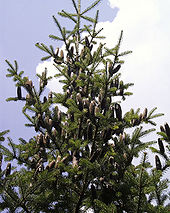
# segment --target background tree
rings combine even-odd
[[[144,128],[144,124],[156,125],[153,119],[163,114],[155,114],[156,107],[149,112],[146,108],[141,114],[140,109],[122,113],[121,102],[132,93],[127,91],[133,83],[123,83],[120,72],[123,62],[122,57],[131,51],[120,52],[120,45],[122,40],[123,32],[121,32],[117,44],[112,48],[108,48],[105,43],[96,43],[105,37],[100,36],[101,30],[96,29],[99,11],[96,12],[95,18],[87,17],[86,13],[97,5],[102,0],[97,0],[85,9],[81,11],[81,1],[72,0],[75,13],[63,11],[58,14],[74,23],[74,27],[71,31],[61,26],[54,15],[53,19],[60,32],[60,36],[50,35],[51,39],[63,41],[65,50],[57,48],[56,50],[51,46],[47,47],[43,42],[35,45],[47,54],[42,60],[47,60],[52,57],[56,68],[56,77],[64,77],[64,80],[60,80],[63,85],[63,93],[50,92],[47,97],[43,94],[47,84],[51,77],[47,77],[48,69],[44,70],[41,75],[37,74],[39,82],[38,89],[29,78],[24,76],[24,72],[19,70],[16,60],[13,65],[7,60],[9,66],[7,77],[12,77],[16,83],[17,97],[8,98],[7,101],[24,101],[23,113],[27,118],[29,122],[26,126],[34,128],[36,133],[28,142],[19,137],[19,143],[14,143],[8,136],[9,149],[1,143],[0,163],[4,155],[4,160],[8,162],[5,169],[1,171],[1,199],[0,208],[12,212],[85,212],[90,209],[94,212],[168,212],[168,206],[164,205],[168,195],[164,192],[168,185],[168,180],[162,180],[162,172],[166,171],[169,166],[169,158],[164,147],[163,140],[167,143],[166,151],[169,151],[169,144],[170,130],[168,124],[161,128],[160,136],[158,140],[159,150],[151,147],[154,141],[143,142],[141,138],[156,130],[152,128]],[[156,169],[148,162],[146,149],[150,148],[159,154],[155,155]],[[132,161],[142,153],[141,164],[135,165]],[[165,165],[162,166],[159,155],[165,159]],[[26,96],[22,96],[23,89],[27,92]],[[13,167],[14,159],[17,163],[17,167]],[[1,132],[3,142],[5,132]],[[85,20],[88,24],[82,24],[82,20]]]

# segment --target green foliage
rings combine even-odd
[[[10,130],[5,130],[7,131],[0,132],[0,141],[4,141],[5,140],[4,135],[8,133],[9,131]]]
[[[124,62],[121,58],[132,51],[119,52],[124,31],[121,31],[117,44],[113,48],[107,47],[105,43],[97,44],[97,39],[105,38],[96,29],[98,18],[98,10],[94,18],[84,15],[102,1],[97,0],[81,12],[81,1],[71,0],[76,13],[71,13],[63,10],[57,14],[70,20],[75,24],[74,28],[70,31],[62,27],[54,15],[53,19],[61,36],[50,35],[50,39],[63,41],[65,45],[65,52],[59,48],[55,50],[51,45],[47,47],[44,43],[37,43],[36,46],[47,54],[42,60],[53,59],[56,70],[56,77],[63,77],[63,93],[50,92],[47,97],[42,95],[51,77],[47,77],[47,69],[37,75],[39,82],[38,89],[28,77],[23,77],[24,71],[20,72],[16,61],[14,61],[14,66],[8,61],[6,61],[9,66],[7,77],[12,77],[16,84],[18,96],[6,99],[9,101],[21,101],[25,103],[22,111],[28,121],[26,126],[35,128],[35,135],[27,141],[19,137],[19,143],[15,143],[8,136],[8,149],[3,141],[6,131],[0,133],[0,165],[2,165],[2,158],[8,162],[5,169],[0,172],[1,181],[0,188],[0,209],[12,212],[72,212],[76,213],[91,210],[96,213],[113,212],[139,212],[168,212],[168,204],[166,207],[168,180],[162,180],[162,174],[170,167],[169,155],[165,152],[170,151],[169,145],[170,139],[170,129],[167,123],[161,130],[158,141],[159,150],[150,146],[156,143],[155,141],[143,141],[144,137],[156,130],[147,126],[147,124],[156,125],[153,119],[163,115],[162,113],[155,114],[156,107],[149,112],[147,108],[140,114],[140,109],[123,112],[120,104],[131,94],[128,90],[132,83],[126,83],[121,80],[121,68]],[[156,169],[151,165],[147,158],[148,147],[155,153]],[[138,165],[134,165],[135,157],[142,157],[141,161]],[[81,19],[91,23],[82,26]],[[21,96],[23,88],[27,93],[26,97]],[[166,165],[162,165],[159,156],[164,159]],[[14,159],[17,164],[17,168],[12,167]],[[165,151],[163,140],[168,144]],[[96,51],[93,51],[93,45],[96,45]],[[59,104],[66,109],[59,108]],[[86,36],[82,36],[85,31]]]

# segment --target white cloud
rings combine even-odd
[[[47,69],[47,77],[52,76],[52,77],[58,73],[58,71],[56,67],[54,65],[53,59],[49,60],[51,61],[46,61],[38,64],[36,68],[36,73],[41,74],[42,74],[42,73],[45,69],[46,67]],[[47,87],[52,91],[58,92],[62,92],[62,85],[59,81],[59,79],[62,79],[60,78],[53,78],[53,79],[49,81]]]
[[[102,32],[106,37],[106,42],[108,47],[114,46],[118,39],[121,30],[124,31],[122,50],[131,50],[134,52],[129,56],[124,58],[126,63],[122,67],[122,76],[126,82],[134,82],[135,84],[134,89],[133,87],[134,95],[128,100],[129,109],[132,105],[135,108],[139,107],[143,108],[146,106],[150,108],[158,105],[159,111],[167,113],[166,120],[170,114],[168,105],[170,104],[168,92],[170,88],[169,83],[170,76],[169,72],[170,62],[169,58],[170,56],[170,42],[169,44],[170,29],[167,28],[170,17],[168,10],[170,4],[168,0],[166,0],[162,3],[157,0],[109,0],[111,8],[118,7],[119,9],[116,18],[111,22],[100,22],[97,26],[105,28]],[[52,62],[45,62],[37,67],[37,72],[43,67],[47,66],[50,74],[56,72],[56,69],[53,67]],[[57,79],[49,83],[48,86],[51,90],[57,90],[60,86]]]
[[[169,93],[170,89],[170,44],[169,40],[170,36],[170,29],[169,25],[170,15],[169,11],[170,5],[170,1],[168,0],[161,1],[157,0],[109,0],[111,8],[118,7],[119,9],[116,18],[111,22],[100,22],[97,27],[104,28],[101,34],[105,35],[106,39],[105,41],[108,47],[114,47],[122,29],[124,33],[122,45],[122,50],[133,50],[132,54],[124,58],[125,63],[122,67],[122,76],[125,82],[133,82],[135,85],[132,90],[135,93],[125,101],[123,105],[125,111],[129,110],[131,107],[136,109],[140,107],[142,111],[146,107],[151,108],[158,107],[157,111],[165,113],[165,116],[159,119],[159,123],[162,124],[166,121],[170,124],[170,97]],[[54,89],[60,85],[55,81],[48,85],[49,89]],[[53,68],[51,67],[48,71],[53,72]],[[37,68],[38,71],[41,67],[40,65]]]
[[[166,0],[163,2],[156,0],[109,0],[111,7],[118,7],[119,9],[116,17],[112,23],[100,23],[100,26],[104,27],[104,31],[108,36],[107,42],[108,46],[113,44],[118,36],[121,30],[125,31],[122,46],[122,50],[131,50],[134,52],[126,59],[122,69],[122,76],[125,81],[136,83],[132,91],[134,91],[134,95],[126,100],[123,104],[125,111],[131,108],[136,108],[140,107],[142,110],[146,107],[151,108],[158,107],[157,112],[162,112],[166,115],[156,121],[162,124],[166,121],[170,124],[170,108],[169,110],[170,102],[169,94],[170,88],[170,44],[169,40],[170,34],[170,30],[169,23],[170,15],[167,8],[170,8],[170,2]],[[153,140],[157,138],[156,136],[152,135],[146,138],[148,140]],[[150,154],[150,160],[154,165],[154,156]]]
[[[135,84],[133,98],[129,98],[134,106],[149,106],[150,108],[156,106],[170,117],[169,107],[170,101],[165,97],[169,97],[168,92],[170,88],[169,83],[170,76],[169,71],[170,44],[169,41],[170,31],[167,27],[167,23],[170,17],[169,13],[167,11],[167,7],[169,6],[169,2],[165,0],[162,5],[158,0],[110,0],[111,7],[119,7],[119,10],[116,17],[113,22],[105,22],[98,24],[103,27],[107,38],[106,42],[108,46],[115,44],[121,30],[125,31],[124,32],[122,47],[123,50],[132,50],[133,52],[131,56],[125,57],[125,64],[122,69],[123,77],[127,81],[134,82]]]

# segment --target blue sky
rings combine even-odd
[[[170,17],[168,9],[170,6],[169,0],[165,0],[162,4],[160,0],[116,0],[104,0],[102,5],[100,5],[100,18],[98,26],[99,28],[103,27],[105,29],[101,32],[107,37],[105,41],[108,47],[114,46],[116,43],[121,30],[124,31],[122,46],[121,45],[122,51],[131,50],[134,52],[125,58],[125,63],[122,67],[122,76],[125,81],[135,83],[135,85],[132,89],[134,95],[127,99],[123,104],[125,111],[126,111],[133,107],[136,108],[140,107],[142,111],[146,107],[151,108],[158,107],[157,112],[162,112],[166,115],[158,120],[159,124],[163,124],[165,121],[170,123],[170,112],[169,108],[170,102],[169,97],[170,83],[169,85],[170,73],[170,63],[169,59],[170,55],[170,44],[169,40],[170,32],[169,21]],[[56,72],[52,65],[53,63],[48,62],[42,63],[40,62],[36,69],[37,72],[41,72],[45,67],[49,67],[49,74]],[[51,89],[55,89],[57,80],[49,83],[48,87]],[[105,16],[109,14],[109,18]],[[59,84],[57,84],[57,88],[59,88]]]
[[[162,112],[166,115],[157,120],[158,124],[170,123],[170,30],[169,24],[170,16],[169,10],[170,6],[170,0],[103,0],[101,4],[96,9],[100,10],[99,22],[98,27],[104,27],[103,34],[107,37],[106,42],[109,47],[115,45],[121,30],[124,31],[122,50],[131,50],[134,52],[125,58],[125,63],[122,67],[122,76],[125,82],[132,82],[136,84],[132,89],[134,95],[129,98],[122,104],[125,111],[131,108],[137,109],[139,107],[143,111],[146,106],[150,109],[156,106],[158,108],[157,112]],[[31,129],[24,127],[26,120],[21,112],[23,103],[6,102],[5,99],[16,95],[16,91],[12,80],[5,78],[7,66],[4,59],[7,59],[12,62],[17,59],[20,69],[25,71],[25,75],[30,77],[37,85],[37,80],[35,77],[36,72],[43,71],[45,66],[53,73],[52,62],[46,64],[41,62],[40,58],[45,55],[35,47],[35,43],[40,42],[47,44],[53,44],[55,48],[62,45],[60,43],[56,43],[48,38],[48,34],[58,34],[57,29],[52,19],[52,14],[57,16],[57,12],[63,9],[69,12],[72,7],[72,0],[67,0],[0,0],[0,102],[0,131],[10,129],[9,136],[16,140],[20,137],[28,139],[36,133]],[[55,80],[48,85],[48,89],[58,89],[60,86]],[[90,4],[93,0],[81,0],[84,6]],[[68,27],[68,22],[65,22],[65,19],[59,18],[60,23]],[[95,16],[95,9],[90,14]]]
[[[103,34],[107,37],[106,42],[108,46],[114,46],[116,43],[121,30],[124,30],[122,50],[131,50],[134,52],[125,58],[125,63],[122,67],[122,76],[125,81],[136,83],[132,90],[135,94],[126,100],[123,105],[125,112],[131,108],[136,108],[140,107],[142,111],[146,106],[151,110],[154,106],[158,107],[158,112],[162,112],[166,115],[158,120],[159,124],[166,122],[170,122],[170,100],[169,96],[170,86],[169,82],[170,76],[170,44],[169,40],[170,34],[170,28],[169,23],[170,17],[169,12],[170,4],[169,0],[159,1],[161,0],[103,0],[101,4],[96,8],[100,10],[99,22],[98,27],[104,27]],[[37,83],[37,79],[35,77],[36,71],[43,71],[46,64],[40,62],[40,58],[45,55],[35,47],[35,43],[40,42],[47,44],[52,44],[56,47],[62,44],[56,43],[48,38],[48,34],[58,34],[57,29],[52,19],[52,14],[58,17],[57,12],[63,9],[69,12],[72,7],[72,0],[64,0],[60,1],[54,0],[16,0],[14,1],[10,0],[0,1],[0,79],[0,98],[1,102],[0,109],[0,130],[11,129],[9,136],[13,138],[17,141],[18,137],[29,138],[33,136],[34,130],[24,127],[26,120],[22,114],[21,114],[23,103],[5,102],[6,98],[16,95],[16,91],[12,80],[5,77],[7,66],[5,63],[5,58],[12,62],[15,58],[18,62],[20,69],[25,71],[25,75],[28,76]],[[60,86],[55,81],[49,83],[48,88],[57,90]],[[59,17],[59,20],[62,25],[69,26],[67,21]],[[83,6],[91,4],[92,0],[82,0]],[[50,70],[52,65],[49,61],[48,65]],[[90,14],[95,16],[95,9]]]
[[[12,63],[16,58],[20,69],[25,71],[25,75],[28,76],[37,83],[37,79],[35,77],[36,71],[36,67],[40,61],[40,58],[44,55],[41,51],[35,47],[35,43],[40,42],[47,44],[52,44],[55,46],[62,45],[54,42],[48,38],[48,34],[57,34],[58,32],[51,15],[56,15],[59,19],[62,25],[68,26],[68,22],[57,15],[57,12],[63,9],[70,11],[71,7],[73,10],[72,1],[70,0],[64,0],[60,1],[56,0],[17,0],[14,1],[10,0],[0,0],[0,88],[0,98],[1,102],[0,109],[0,130],[10,129],[10,136],[16,139],[20,137],[29,138],[33,131],[30,129],[24,127],[25,120],[23,115],[21,114],[23,103],[6,102],[5,99],[12,96],[13,98],[16,94],[16,92],[12,79],[5,78],[7,66],[4,59],[8,59]],[[104,0],[99,6],[100,12],[100,21],[105,21],[107,20],[112,21],[114,17],[115,11],[109,7],[108,2]],[[84,7],[94,1],[88,0],[82,1]],[[95,15],[95,8],[91,14],[91,15]],[[106,14],[102,17],[102,13]]]

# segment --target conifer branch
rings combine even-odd
[[[170,167],[170,163],[168,154],[170,141],[170,128],[167,123],[161,127],[160,137],[158,141],[159,149],[150,146],[156,141],[145,142],[141,140],[156,129],[144,129],[143,124],[148,123],[155,125],[153,119],[162,115],[162,113],[155,114],[156,107],[149,112],[146,107],[141,114],[139,108],[123,114],[121,102],[127,96],[133,94],[126,90],[134,84],[121,81],[121,67],[124,62],[121,58],[132,51],[120,51],[120,47],[123,36],[122,30],[116,46],[107,48],[105,43],[97,44],[97,39],[106,38],[99,34],[103,29],[96,30],[99,14],[99,9],[94,18],[85,15],[102,1],[96,0],[85,9],[81,10],[81,0],[72,0],[75,13],[63,11],[57,13],[64,18],[68,18],[74,25],[72,31],[61,26],[57,18],[53,15],[53,19],[59,30],[60,36],[48,35],[51,39],[64,42],[66,53],[60,48],[55,49],[52,45],[48,46],[42,43],[36,43],[37,47],[47,54],[40,60],[47,60],[52,57],[54,61],[54,65],[59,72],[53,78],[64,77],[60,81],[63,85],[63,93],[56,93],[52,91],[46,96],[42,97],[48,82],[53,77],[47,77],[47,69],[41,74],[36,74],[39,79],[38,90],[36,90],[34,85],[28,77],[23,77],[24,71],[19,71],[17,61],[13,65],[8,61],[7,77],[12,77],[17,88],[16,97],[8,98],[8,101],[26,101],[22,111],[30,123],[24,125],[34,128],[36,135],[29,140],[19,139],[19,144],[15,144],[12,140],[8,138],[10,149],[0,143],[0,175],[3,182],[0,186],[3,197],[0,207],[3,211],[8,205],[10,211],[15,212],[19,207],[22,212],[42,212],[53,211],[78,213],[82,208],[87,209],[91,208],[96,212],[102,211],[109,212],[145,212],[166,209],[163,205],[168,196],[163,192],[167,187],[167,181],[160,181],[163,172]],[[147,147],[157,154],[155,174],[151,178],[147,169],[152,167],[146,159],[146,152],[142,161],[138,166],[133,164],[134,157],[138,157]],[[16,160],[18,165],[25,166],[16,172],[11,173],[11,163],[9,162],[3,171],[2,160],[9,161]],[[4,136],[8,131],[0,132],[0,142],[5,141]],[[66,112],[60,111],[58,104],[66,108]],[[166,161],[162,166],[159,154]],[[22,89],[26,90],[27,94],[23,98]],[[129,127],[133,132],[128,135]],[[87,22],[82,26],[82,20]],[[158,201],[153,205],[151,201]],[[149,197],[145,196],[145,190]],[[163,144],[164,139],[167,145]],[[9,195],[4,191],[8,190]],[[12,189],[16,188],[17,192]]]
[[[82,18],[90,22],[94,23],[96,21],[92,18],[87,16],[82,16],[81,14],[81,18]]]
[[[62,9],[62,14],[60,11],[59,15],[66,17],[70,19],[75,23],[77,23],[76,19],[73,18],[73,15],[68,13],[63,10]]]
[[[75,0],[72,0],[73,4],[74,7],[78,15],[78,9],[76,5]]]
[[[80,195],[75,209],[75,213],[79,213],[82,202],[84,195],[85,191],[89,184],[88,183],[88,174],[86,174],[83,182],[82,190]]]
[[[94,24],[93,29],[92,35],[92,39],[91,42],[96,35],[95,33],[96,29],[96,26],[98,22],[99,10],[97,10]]]
[[[137,209],[136,213],[140,213],[141,211],[140,212],[141,204],[142,197],[143,183],[143,178],[144,166],[146,159],[146,153],[144,153],[143,160],[140,171],[139,180],[139,189],[138,198]]]
[[[58,21],[54,15],[53,18],[53,19],[57,26],[62,36],[63,36],[63,32],[61,27]]]
[[[57,36],[53,35],[49,35],[49,39],[50,38],[54,40],[64,41],[63,40],[63,39]]]
[[[90,10],[96,6],[97,6],[97,4],[101,2],[101,0],[97,0],[93,3],[80,14],[82,15]]]
[[[5,135],[10,132],[8,131],[10,130],[7,130],[0,132],[0,141],[4,141],[5,140],[4,135]]]

